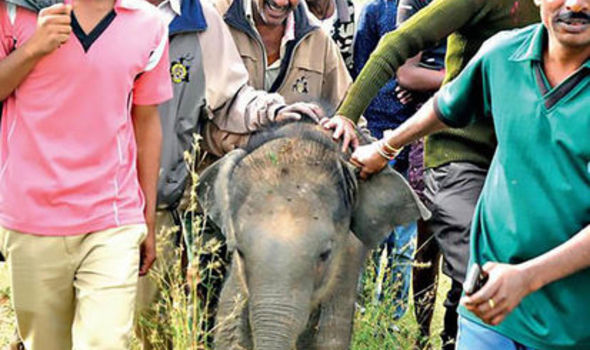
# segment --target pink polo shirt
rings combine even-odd
[[[89,47],[85,50],[80,39],[73,32],[68,42],[52,53],[42,58],[20,86],[4,102],[0,131],[0,226],[21,232],[56,236],[82,234],[128,224],[144,223],[144,199],[138,180],[136,165],[136,147],[130,110],[132,105],[156,105],[172,97],[167,42],[167,28],[160,18],[157,9],[143,0],[117,0],[114,11],[108,23],[101,22],[100,35],[85,41]],[[0,0],[0,60],[32,36],[36,27],[36,14],[21,8],[16,8]]]

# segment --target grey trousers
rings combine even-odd
[[[439,167],[425,170],[425,187],[424,194],[426,205],[432,213],[432,218],[427,221],[429,229],[434,235],[437,242],[442,251],[444,258],[443,272],[457,282],[463,283],[469,258],[469,246],[472,217],[487,174],[487,169],[471,163],[463,162],[454,162]]]

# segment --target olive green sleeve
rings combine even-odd
[[[432,46],[469,22],[489,1],[481,0],[435,0],[404,23],[398,29],[383,36],[378,45],[352,86],[337,113],[346,117],[356,122],[378,92],[390,79],[394,77],[397,70],[407,59],[414,56],[424,49]]]

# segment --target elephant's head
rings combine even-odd
[[[346,246],[350,230],[369,248],[375,247],[396,225],[412,221],[428,213],[403,178],[389,168],[367,181],[357,181],[353,169],[338,150],[338,145],[316,125],[297,122],[254,136],[246,150],[234,150],[202,173],[199,188],[199,198],[207,214],[222,230],[233,253],[233,271],[238,273],[245,293],[249,296],[249,321],[252,331],[254,346],[256,350],[291,349],[308,322],[311,310],[327,296],[337,279],[341,259],[346,259]]]

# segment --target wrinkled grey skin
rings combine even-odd
[[[396,225],[430,215],[400,175],[388,169],[365,182],[356,180],[353,170],[338,151],[338,146],[315,125],[291,124],[252,138],[250,150],[235,150],[214,164],[201,175],[199,197],[208,215],[224,232],[233,259],[230,273],[222,291],[216,322],[215,347],[220,350],[246,349],[265,350],[282,350],[349,349],[351,335],[356,286],[367,251],[375,247]]]

